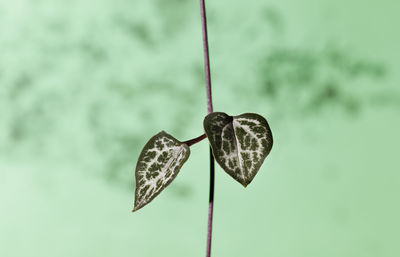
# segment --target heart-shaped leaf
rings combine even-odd
[[[254,178],[272,147],[273,143],[272,133],[265,118],[257,114],[251,113],[246,113],[233,117],[221,112],[215,112],[206,116],[204,120],[204,126],[205,132],[209,140],[215,158],[219,165],[232,177],[246,187]]]
[[[190,154],[189,146],[179,141],[170,135],[163,131],[162,131],[150,139],[143,148],[138,160],[135,172],[136,183],[134,208],[133,211],[140,209],[151,201],[164,189],[169,185],[176,176],[184,163],[188,158]]]

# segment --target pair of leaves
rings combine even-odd
[[[257,114],[247,113],[233,117],[221,112],[215,112],[206,116],[204,120],[204,129],[209,141],[216,161],[230,176],[246,187],[254,178],[272,147],[273,143],[271,131],[267,122],[263,117]],[[134,211],[140,209],[151,201],[165,188],[171,183],[190,154],[190,147],[185,143],[181,142],[165,132],[162,131],[150,139],[140,154],[135,171],[136,183]]]

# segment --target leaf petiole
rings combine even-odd
[[[185,144],[189,146],[190,148],[190,146],[199,142],[208,137],[206,136],[208,135],[204,134],[200,136],[189,140],[182,142]]]

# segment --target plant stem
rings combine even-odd
[[[210,68],[209,51],[208,42],[207,23],[205,3],[205,0],[200,0],[200,4],[202,27],[203,41],[204,55],[205,77],[206,82],[207,104],[207,108],[209,114],[213,112],[212,98],[211,89],[211,79]],[[214,159],[211,147],[210,148],[210,175],[209,202],[208,219],[207,236],[206,257],[211,257],[212,226],[213,214],[214,192],[214,182],[215,178],[214,165]]]
[[[209,202],[208,221],[207,240],[206,257],[210,257],[211,255],[211,251],[212,231],[213,212],[214,194],[214,182],[215,178],[214,169],[214,158],[213,156],[211,146],[210,149],[210,179],[209,198]]]
[[[189,140],[182,142],[188,145],[190,147],[192,145],[197,143],[201,141],[207,137],[206,134],[204,134],[200,136]]]
[[[207,104],[208,113],[212,113],[213,112],[213,108],[211,90],[211,81],[210,68],[209,51],[208,40],[207,25],[207,21],[205,5],[205,0],[200,0],[201,14],[202,28],[203,40],[204,56],[205,76],[206,82]]]

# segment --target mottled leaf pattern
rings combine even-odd
[[[269,153],[273,144],[272,134],[266,119],[257,114],[247,113],[233,117],[221,112],[215,112],[206,116],[204,120],[204,128],[211,145],[215,159],[226,172],[245,187],[253,180],[264,160]]]
[[[188,158],[190,154],[190,150],[187,145],[179,141],[170,135],[163,131],[162,131],[150,139],[140,154],[135,171],[136,183],[134,211],[140,209],[154,199],[163,189],[169,185],[176,176],[184,163]]]

